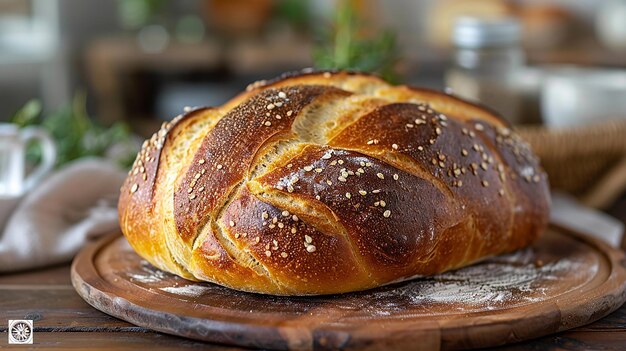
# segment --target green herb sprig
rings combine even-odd
[[[393,82],[397,82],[397,76],[395,72],[395,65],[398,59],[398,53],[396,45],[395,35],[389,31],[383,31],[377,35],[366,35],[365,23],[359,18],[350,0],[338,1],[336,14],[332,32],[322,33],[322,40],[313,50],[313,60],[317,69],[340,69],[361,71],[377,73],[387,80]]]
[[[131,135],[130,129],[125,122],[117,122],[106,128],[90,118],[86,111],[86,95],[78,92],[74,97],[72,103],[65,106],[45,116],[42,113],[42,104],[37,100],[30,100],[11,117],[9,121],[22,127],[31,126],[39,126],[49,132],[57,147],[57,168],[69,162],[80,158],[92,156],[104,156],[111,147],[117,144],[126,144],[124,149],[128,150],[127,155],[122,155],[116,159],[121,167],[130,167],[136,151],[131,145],[130,139]],[[27,148],[27,158],[32,161],[37,161],[41,157],[39,148],[32,145]]]

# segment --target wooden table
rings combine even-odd
[[[138,327],[109,316],[96,310],[83,301],[74,290],[70,281],[70,266],[67,264],[46,269],[0,276],[0,348],[7,348],[7,327],[8,319],[33,319],[35,328],[33,348],[46,349],[86,349],[91,350],[119,348],[143,350],[198,348],[214,350],[236,350],[237,348],[207,344],[155,332]],[[526,342],[499,348],[493,350],[587,350],[594,349],[611,350],[626,349],[626,304],[619,310],[599,321],[584,327]]]

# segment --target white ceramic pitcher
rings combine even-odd
[[[32,188],[41,181],[43,177],[53,169],[56,159],[56,147],[54,142],[46,131],[37,127],[27,127],[21,130],[17,125],[10,123],[0,123],[0,197],[4,198],[11,197],[19,197]],[[40,163],[27,176],[25,166],[26,146],[31,142],[38,142],[42,150],[42,158]]]

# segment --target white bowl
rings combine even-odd
[[[614,119],[626,119],[626,70],[572,67],[550,68],[546,69],[541,96],[541,107],[543,119],[545,124],[552,127],[562,127],[580,125]]]

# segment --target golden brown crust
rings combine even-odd
[[[391,86],[376,77],[346,72],[309,72],[251,85],[248,90],[218,109],[197,109],[165,125],[143,148],[121,191],[119,207],[122,230],[135,250],[156,266],[190,279],[211,281],[240,290],[283,295],[325,294],[361,290],[420,275],[429,275],[462,266],[482,258],[518,249],[531,243],[545,227],[549,209],[547,179],[527,145],[516,137],[495,113],[452,96],[425,89]]]

